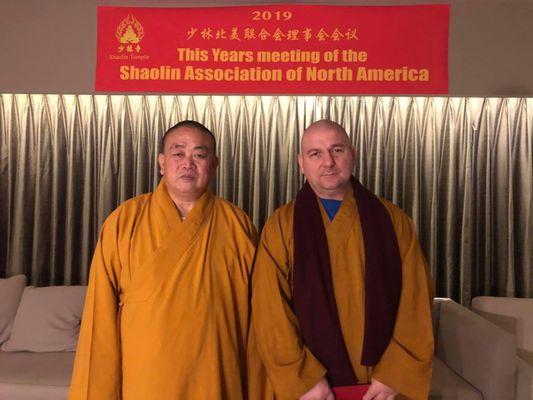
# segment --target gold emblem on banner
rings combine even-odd
[[[120,22],[116,29],[115,36],[120,44],[118,47],[119,52],[127,51],[128,52],[134,52],[134,51],[138,53],[141,49],[139,44],[144,36],[144,30],[141,24],[134,16],[130,14]]]

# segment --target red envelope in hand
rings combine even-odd
[[[333,387],[333,391],[335,395],[336,400],[361,400],[366,393],[370,385],[366,384],[367,385],[363,385],[341,386]]]

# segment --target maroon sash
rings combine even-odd
[[[329,253],[325,231],[317,198],[307,181],[296,197],[294,216],[294,249],[293,300],[294,310],[299,322],[304,344],[327,369],[327,378],[332,386],[349,386],[358,382],[353,370],[342,334],[333,286]],[[402,268],[396,235],[388,211],[377,197],[361,185],[356,179],[352,177],[353,190],[360,218],[365,250],[365,316],[364,339],[361,363],[368,366],[373,366],[377,364],[391,339],[397,313],[402,283]]]

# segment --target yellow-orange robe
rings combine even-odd
[[[364,244],[355,200],[350,190],[336,215],[331,222],[319,201],[329,249],[332,277],[341,328],[353,369],[360,383],[369,382],[372,377],[394,389],[406,397],[413,399],[427,399],[431,374],[431,368],[434,348],[430,308],[431,298],[431,286],[424,258],[417,239],[412,221],[400,208],[385,200],[381,200],[390,214],[397,237],[402,264],[402,287],[398,313],[392,338],[380,361],[373,369],[360,364],[363,343],[365,310],[364,265]],[[312,388],[326,373],[324,367],[302,343],[298,322],[291,306],[291,296],[293,264],[293,225],[294,201],[277,210],[265,224],[257,250],[252,281],[252,323],[257,340],[257,347],[278,400],[294,400]]]
[[[236,206],[207,192],[200,197],[186,219],[182,222],[163,181],[154,193],[139,196],[126,202],[110,215],[103,226],[92,263],[69,399],[113,400],[218,399],[238,400],[246,398],[246,349],[249,324],[249,280],[256,241],[256,231],[246,214]]]

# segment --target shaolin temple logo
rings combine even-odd
[[[141,50],[140,42],[144,36],[144,30],[141,24],[134,16],[130,14],[120,22],[116,29],[115,36],[119,44],[118,49],[119,53],[127,52],[128,53],[139,53]]]

